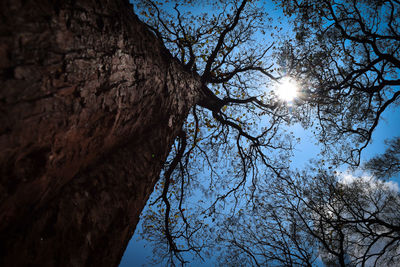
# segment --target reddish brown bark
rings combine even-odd
[[[135,16],[128,1],[105,0],[99,1],[34,1],[10,0],[0,3],[0,103],[0,266],[36,265],[45,266],[110,266],[118,264],[138,221],[139,215],[156,181],[169,150],[190,108],[196,101],[200,85],[199,78],[194,74],[186,72],[154,36]]]

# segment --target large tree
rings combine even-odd
[[[117,265],[137,223],[139,215],[158,177],[164,161],[174,140],[179,133],[190,107],[201,98],[201,80],[196,73],[188,71],[172,57],[162,44],[132,12],[132,6],[126,1],[1,1],[0,48],[1,99],[0,134],[0,265],[9,266],[35,265],[46,266]]]
[[[5,265],[39,264],[44,266],[63,265],[114,265],[118,263],[126,245],[134,230],[140,213],[158,178],[170,149],[177,135],[179,144],[172,154],[173,159],[167,166],[162,198],[166,206],[165,225],[170,251],[178,255],[178,250],[169,231],[169,204],[167,196],[171,175],[177,165],[188,161],[191,151],[200,141],[199,123],[204,123],[215,129],[209,139],[221,143],[233,137],[237,145],[239,172],[233,176],[238,180],[234,188],[245,184],[249,167],[254,167],[257,160],[271,163],[265,152],[272,149],[287,149],[291,146],[275,140],[278,125],[285,120],[285,109],[272,104],[269,98],[264,102],[249,73],[257,72],[272,78],[262,61],[270,47],[248,49],[244,54],[235,48],[249,42],[264,14],[250,1],[220,2],[223,12],[206,26],[198,25],[196,37],[187,34],[188,26],[182,24],[177,9],[178,19],[170,34],[176,35],[172,41],[179,45],[178,54],[172,50],[173,55],[164,47],[162,32],[151,25],[144,25],[132,12],[132,6],[126,1],[45,1],[3,1],[1,5],[1,118],[0,141],[1,182],[0,223],[1,251],[0,264]],[[251,129],[244,118],[267,113],[271,119],[258,132]],[[190,109],[194,112],[189,126],[182,127]],[[197,35],[206,50],[194,49]],[[228,105],[242,107],[242,112],[235,111],[227,112]],[[217,87],[210,88],[210,84],[218,84],[225,93],[220,98]],[[201,121],[197,113],[197,106],[202,108]],[[185,150],[187,141],[191,141],[191,148]]]

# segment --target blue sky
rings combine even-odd
[[[368,160],[368,159],[377,154],[385,152],[386,147],[383,141],[399,135],[400,131],[400,114],[394,106],[390,106],[383,114],[378,126],[375,130],[372,136],[372,142],[363,152],[362,157],[362,161]],[[152,259],[153,255],[152,250],[152,245],[145,241],[139,238],[138,233],[141,232],[142,223],[139,222],[134,235],[128,245],[120,264],[121,267],[132,266],[146,266],[148,263],[148,259]],[[294,155],[292,161],[292,167],[301,169],[303,167],[308,163],[310,159],[315,158],[319,152],[319,148],[316,144],[315,138],[309,130],[305,130],[298,125],[296,125],[291,127],[291,131],[293,131],[295,136],[301,138],[301,142],[295,146]],[[274,19],[276,19],[282,15],[281,11],[278,9],[271,8],[271,14]],[[212,260],[204,263],[194,262],[189,266],[208,266],[213,265]],[[291,33],[286,30],[290,27],[285,28],[285,22],[284,25],[284,33],[289,34]],[[397,177],[392,180],[398,183],[400,182],[400,178]]]

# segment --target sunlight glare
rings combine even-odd
[[[298,94],[298,87],[296,81],[290,78],[286,77],[281,79],[280,83],[277,84],[275,92],[280,99],[284,101],[289,102],[293,100]]]

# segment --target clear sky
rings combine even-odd
[[[372,137],[372,142],[364,151],[362,155],[362,160],[364,161],[379,153],[383,153],[386,148],[384,141],[391,138],[399,135],[400,131],[400,112],[394,107],[392,106],[384,112],[378,126],[375,130]],[[150,260],[153,256],[152,251],[152,245],[146,241],[140,240],[138,234],[141,230],[142,224],[140,221],[132,238],[127,248],[120,264],[121,267],[134,266],[146,266],[149,258]],[[295,147],[292,167],[300,169],[305,166],[311,158],[313,158],[318,154],[319,149],[313,136],[309,131],[302,129],[300,126],[296,125],[291,128],[296,137],[301,137],[301,142]],[[282,14],[279,10],[272,7],[271,9],[273,18],[277,19]],[[213,265],[212,262],[207,262],[202,264],[199,262],[194,262],[189,266],[208,266]],[[400,177],[397,177],[392,180],[398,183],[400,182]]]

